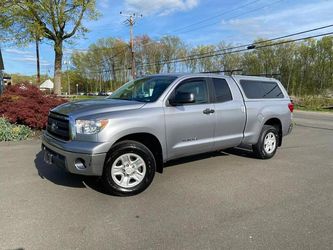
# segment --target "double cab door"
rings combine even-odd
[[[168,150],[168,160],[176,158],[235,146],[239,145],[242,141],[246,115],[243,100],[241,95],[235,84],[229,83],[223,78],[196,77],[181,80],[173,89],[167,98],[164,109],[165,114],[166,136],[166,142]],[[185,93],[193,93],[195,102],[176,105],[170,105],[169,101],[179,93]]]

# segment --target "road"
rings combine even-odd
[[[83,178],[64,173],[59,169],[43,164],[40,152],[40,141],[34,140],[17,143],[0,143],[0,249],[249,249],[333,249],[333,115],[302,112],[297,112],[295,116],[296,126],[291,136],[286,137],[276,156],[270,160],[255,160],[250,153],[240,149],[202,155],[198,157],[171,162],[162,174],[157,174],[153,183],[145,192],[137,196],[124,198],[106,195],[101,191],[95,178]]]

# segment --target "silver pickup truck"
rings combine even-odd
[[[146,189],[152,181],[156,172],[162,172],[164,163],[177,158],[244,145],[251,145],[258,158],[267,159],[273,157],[277,149],[282,143],[283,136],[289,134],[292,128],[292,119],[293,105],[286,91],[278,80],[271,78],[244,76],[225,76],[217,74],[166,74],[148,76],[126,83],[107,98],[65,103],[50,111],[46,130],[43,136],[42,145],[44,152],[44,160],[48,163],[58,165],[73,174],[100,176],[107,191],[117,195],[131,195],[139,193]]]

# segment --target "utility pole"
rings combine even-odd
[[[138,18],[142,18],[143,16],[142,14],[138,14],[134,13],[126,14],[122,12],[120,12],[120,14],[128,18],[123,22],[130,27],[130,41],[131,59],[131,74],[133,79],[137,78],[136,77],[136,69],[135,60],[134,43],[133,26],[135,25],[137,17]]]
[[[71,60],[66,60],[68,61],[64,61],[64,63],[67,67],[67,79],[68,89],[68,93],[66,94],[70,95],[71,94],[70,91],[70,84],[69,71],[69,67],[71,62],[69,61]]]
[[[40,83],[40,61],[39,48],[39,44],[40,40],[38,35],[36,35],[36,51],[37,67],[37,78],[36,80],[38,86]]]

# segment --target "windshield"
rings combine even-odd
[[[131,81],[125,84],[114,92],[109,98],[112,99],[133,100],[143,102],[153,102],[157,100],[168,86],[178,77],[172,76],[152,76],[150,77],[146,77]]]

